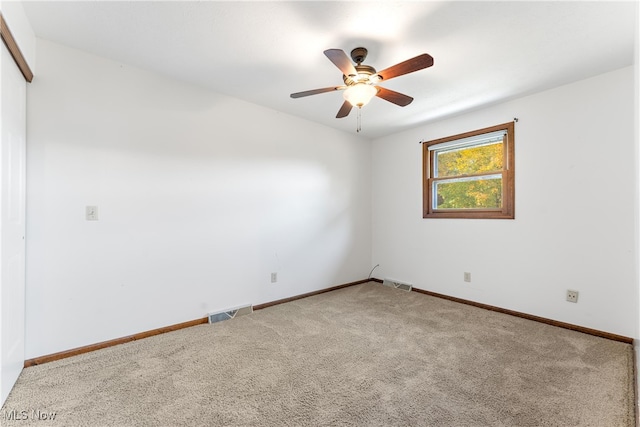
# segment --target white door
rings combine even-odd
[[[0,406],[4,403],[24,366],[25,302],[25,187],[26,82],[5,45],[0,43],[2,50],[0,73],[0,206]]]

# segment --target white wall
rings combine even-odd
[[[638,337],[636,268],[638,255],[634,236],[635,184],[633,71],[631,67],[478,111],[370,142],[308,122],[46,41],[37,40],[38,74],[28,92],[27,359],[200,317],[211,311],[246,303],[260,303],[365,278],[373,264],[380,263],[373,276],[411,281],[416,287],[627,336]],[[516,220],[422,219],[421,150],[419,142],[509,121],[514,117],[521,119],[516,125]],[[100,221],[90,222],[84,219],[85,205],[99,206]],[[567,287],[581,291],[578,305],[563,301]],[[269,273],[277,270],[280,282],[269,284]],[[462,282],[464,271],[472,272],[472,284]]]
[[[371,267],[371,142],[341,132],[43,40],[37,40],[38,74],[28,91],[27,286],[26,358],[36,357],[205,316],[209,312],[247,303],[258,304],[366,278]],[[86,205],[98,205],[100,221],[85,221]],[[278,283],[270,284],[270,272],[278,272]]]
[[[381,263],[374,275],[411,282],[419,288],[630,337],[637,337],[637,287],[635,269],[638,255],[635,243],[634,224],[636,182],[634,136],[634,70],[630,67],[589,79],[376,140],[373,145],[373,264]],[[511,121],[515,117],[520,118],[515,127],[516,174],[516,220],[422,219],[421,148],[418,141],[434,139]],[[579,303],[575,304],[564,301],[567,288],[580,291]],[[463,282],[463,272],[471,272],[472,283]]]

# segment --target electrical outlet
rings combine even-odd
[[[471,282],[471,273],[469,272],[465,272],[464,275],[464,281],[467,282]]]
[[[568,302],[577,303],[578,301],[579,292],[574,290],[567,290],[566,299]]]
[[[86,220],[89,221],[97,221],[98,219],[98,207],[96,206],[86,206],[85,211]]]
[[[277,272],[272,272],[271,275],[271,283],[276,283],[277,281]]]

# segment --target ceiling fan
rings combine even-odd
[[[371,66],[362,64],[366,58],[368,51],[363,47],[357,47],[351,51],[351,59],[358,65],[354,66],[344,51],[340,49],[328,49],[323,52],[333,64],[337,66],[343,74],[344,85],[304,91],[291,94],[291,98],[298,98],[333,91],[344,90],[343,96],[345,100],[335,118],[347,117],[354,106],[360,108],[365,105],[375,96],[403,107],[414,101],[412,97],[378,86],[379,83],[406,74],[411,73],[432,66],[434,62],[433,58],[425,53],[387,68],[378,72]]]

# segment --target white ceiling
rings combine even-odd
[[[414,103],[402,108],[376,97],[362,109],[362,135],[373,139],[437,119],[592,76],[633,64],[637,1],[462,2],[458,1],[296,2],[270,1],[251,2],[211,1],[26,1],[23,6],[37,36],[181,80],[210,88],[218,92],[352,133],[356,130],[356,109],[347,118],[335,119],[336,114],[343,101],[341,92],[332,92],[296,99],[289,98],[290,93],[342,84],[342,74],[322,53],[327,48],[340,48],[348,54],[354,47],[363,46],[370,50],[365,63],[379,70],[423,53],[434,56],[433,67],[384,82],[382,86],[415,97]]]

